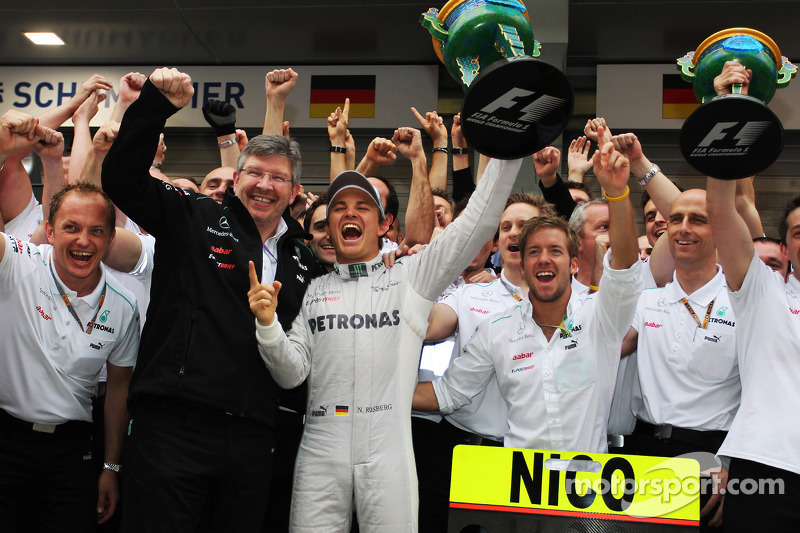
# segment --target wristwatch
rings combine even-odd
[[[661,171],[661,170],[657,164],[654,164],[653,166],[639,181],[640,186],[645,187],[654,176]]]
[[[116,473],[120,473],[122,469],[122,465],[118,464],[104,462],[103,465],[103,469],[105,470],[109,470]]]

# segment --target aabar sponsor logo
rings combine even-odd
[[[380,313],[347,315],[343,314],[331,314],[317,317],[308,320],[312,335],[313,334],[327,330],[340,329],[376,329],[400,325],[399,310],[394,310],[390,312],[385,311]]]
[[[796,309],[794,309],[790,307],[789,309],[792,314],[796,314],[794,315],[800,314],[800,310]]]
[[[534,352],[529,352],[525,353],[521,353],[513,356],[512,359],[514,361],[532,357],[533,353]]]
[[[479,308],[473,307],[472,308],[471,306],[470,311],[476,312],[482,314],[488,314],[489,312],[488,310],[484,310]]]
[[[663,327],[663,325],[661,324],[657,324],[653,322],[645,322],[645,326],[648,327],[655,328],[657,329]]]
[[[53,318],[52,317],[45,313],[41,307],[42,306],[37,306],[36,308],[39,313],[44,320],[50,320]]]
[[[222,254],[226,255],[231,253],[233,249],[228,249],[220,247],[212,246],[211,245],[211,250],[216,253]]]

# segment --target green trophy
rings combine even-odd
[[[469,144],[484,155],[503,159],[516,158],[531,154],[547,146],[561,134],[572,112],[573,102],[572,90],[563,74],[553,66],[535,59],[539,55],[540,45],[534,38],[527,8],[520,0],[449,0],[440,11],[432,7],[420,17],[420,22],[431,34],[435,53],[453,78],[467,92],[461,112],[462,130]]]
[[[765,103],[770,101],[778,88],[786,87],[797,72],[797,68],[786,57],[782,56],[776,43],[768,36],[756,30],[745,28],[731,28],[715,33],[708,38],[695,50],[676,60],[682,77],[686,81],[692,83],[696,98],[701,104],[715,97],[713,80],[721,71],[726,61],[737,61],[754,72],[749,89],[749,95]]]
[[[692,83],[696,98],[702,105],[684,122],[680,142],[683,154],[689,164],[702,173],[718,178],[737,179],[754,175],[772,164],[780,154],[783,144],[783,128],[778,118],[767,106],[778,88],[785,87],[796,74],[797,68],[780,54],[777,44],[765,34],[749,28],[731,28],[712,34],[695,50],[676,60],[683,79]],[[732,94],[716,95],[713,82],[728,61],[735,61],[753,71],[747,95],[741,94],[742,86],[735,83],[731,89]]]

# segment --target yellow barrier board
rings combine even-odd
[[[519,449],[460,445],[454,449],[450,496],[450,509],[467,509],[511,512],[658,524],[670,524],[693,527],[699,524],[700,467],[697,461],[690,459]]]

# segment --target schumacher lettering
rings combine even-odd
[[[376,329],[386,327],[396,326],[400,324],[399,310],[394,310],[390,312],[385,312],[362,315],[360,314],[349,315],[341,314],[330,314],[309,319],[308,322],[312,334],[330,329],[359,329],[363,328],[370,329]]]

